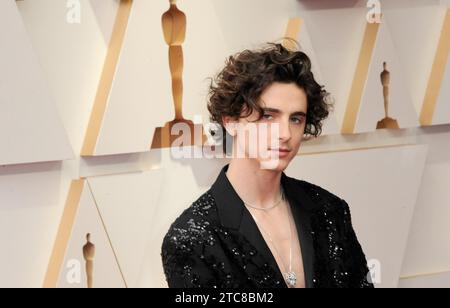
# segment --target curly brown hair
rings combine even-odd
[[[226,136],[223,120],[223,116],[230,116],[235,119],[248,117],[254,111],[258,111],[261,120],[263,113],[263,109],[260,104],[260,98],[264,91],[274,82],[289,83],[294,83],[304,90],[307,96],[308,107],[306,120],[305,135],[317,137],[322,133],[323,122],[329,115],[332,105],[328,99],[329,95],[322,86],[317,83],[311,70],[311,61],[304,52],[286,49],[282,44],[270,43],[259,50],[246,50],[229,57],[224,68],[211,82],[209,91],[208,108],[212,121],[221,125],[224,133],[224,141]]]

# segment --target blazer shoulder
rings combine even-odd
[[[215,218],[216,206],[213,197],[208,191],[199,198],[176,219],[170,227],[163,240],[161,251],[162,262],[164,271],[169,287],[184,288],[189,287],[199,287],[205,285],[215,285],[215,281],[212,277],[212,271],[209,266],[205,257],[207,251],[218,242],[215,232],[216,228]]]
[[[320,199],[327,200],[342,200],[340,197],[326,189],[320,186],[310,182],[303,180],[292,178],[290,179],[295,182],[297,185],[301,186],[306,193],[311,196],[313,196]]]
[[[307,194],[314,204],[315,208],[314,212],[322,214],[320,215],[325,215],[325,212],[330,217],[334,217],[337,223],[341,223],[347,226],[352,226],[351,210],[347,202],[343,199],[337,195],[315,184],[302,180],[297,180],[299,185],[301,185],[306,194]]]
[[[338,207],[338,208],[346,210],[348,206],[347,202],[339,196],[320,186],[310,182],[303,180],[296,179],[292,179],[295,183],[301,187],[301,188],[308,196],[313,202],[318,209],[322,209],[323,207],[334,208]]]
[[[214,199],[209,190],[195,201],[173,222],[163,240],[163,253],[174,253],[185,249],[187,253],[191,253],[195,249],[202,246],[207,241],[210,239],[216,221],[217,211]]]

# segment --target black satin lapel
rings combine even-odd
[[[216,181],[211,188],[211,192],[216,202],[219,219],[222,225],[227,228],[238,231],[240,235],[244,237],[256,250],[255,256],[252,256],[252,261],[257,267],[261,273],[266,264],[271,268],[273,273],[277,276],[273,278],[282,282],[282,287],[288,287],[284,282],[283,276],[276,262],[276,261],[249,211],[245,207],[244,203],[237,194],[226,176],[226,172],[229,166],[227,165],[222,170]],[[248,267],[245,272],[248,273],[249,277],[253,276]]]
[[[298,205],[291,204],[291,206],[297,229],[298,235],[300,240],[300,244],[302,252],[303,265],[305,274],[305,284],[306,288],[312,288],[313,286],[314,253],[313,240],[311,233],[311,229],[309,216],[307,212],[302,211]]]
[[[283,175],[282,181],[286,196],[289,201],[295,222],[300,243],[305,277],[305,284],[306,288],[313,288],[314,284],[313,282],[314,276],[314,255],[315,257],[313,242],[311,223],[311,217],[314,206],[313,202],[305,192],[300,185],[300,182]]]

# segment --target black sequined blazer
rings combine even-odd
[[[288,288],[274,258],[251,215],[233,188],[225,173],[228,167],[226,165],[210,190],[203,195],[174,222],[164,239],[162,247],[162,258],[164,270],[169,287],[182,288],[202,287],[211,288]],[[281,182],[292,209],[300,240],[306,284],[306,288],[358,288],[373,287],[370,281],[366,259],[352,226],[349,207],[345,201],[325,190],[308,182],[290,178],[283,173]]]

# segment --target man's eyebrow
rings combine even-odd
[[[308,115],[304,112],[301,111],[297,112],[296,112],[291,115],[298,116],[302,116],[306,117]]]
[[[269,112],[278,114],[282,112],[278,109],[274,108],[263,108],[264,113],[265,112]],[[302,111],[297,111],[299,112],[295,112],[291,115],[294,116],[302,116],[306,117],[306,113]]]

